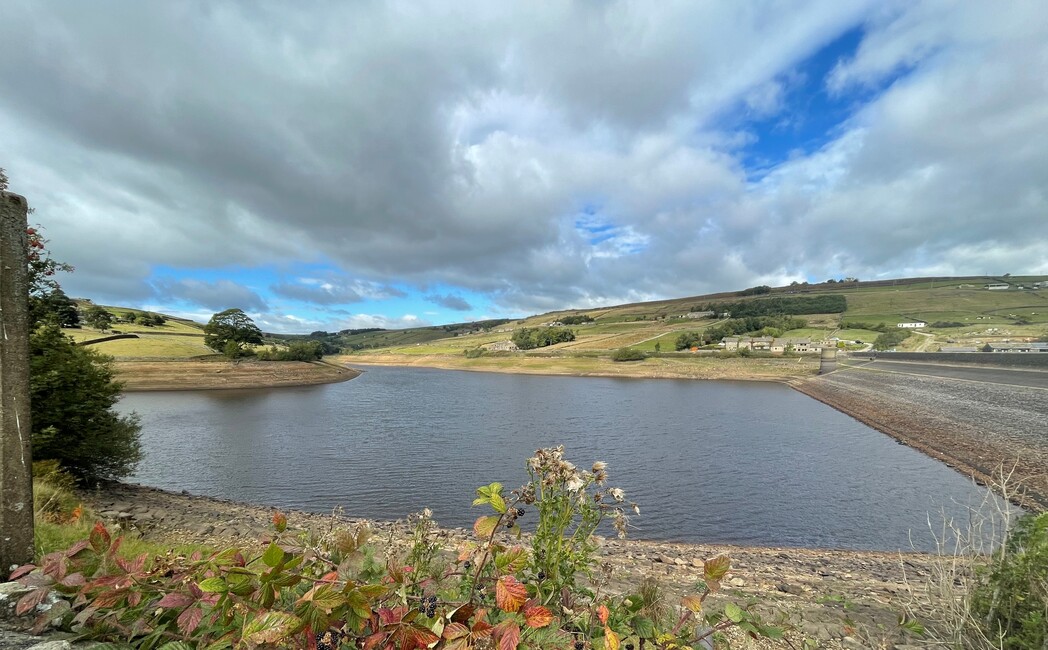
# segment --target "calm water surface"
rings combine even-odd
[[[142,415],[144,458],[132,480],[155,487],[323,513],[340,506],[351,516],[393,520],[429,506],[443,526],[469,526],[480,512],[469,507],[475,486],[497,480],[512,488],[525,481],[524,461],[536,448],[564,444],[567,458],[585,468],[597,459],[609,462],[610,484],[621,486],[642,509],[632,537],[663,540],[864,549],[910,549],[912,530],[918,548],[928,548],[927,514],[938,520],[941,509],[963,517],[963,504],[979,502],[984,492],[949,468],[836,411],[780,384],[762,383],[525,376],[375,366],[353,381],[325,386],[255,390],[143,393],[127,394],[118,407]]]

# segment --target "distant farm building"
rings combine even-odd
[[[908,322],[898,323],[897,326],[899,328],[905,328],[910,329],[923,328],[927,326],[927,323],[922,321],[916,321],[914,322]]]
[[[511,340],[504,340],[495,342],[482,346],[488,350],[493,351],[504,351],[513,352],[519,350],[518,346]]]
[[[1006,290],[1010,288],[1010,285],[1006,283],[990,283],[985,285],[985,289],[990,290]]]
[[[694,312],[689,312],[683,315],[685,318],[698,319],[706,318],[714,316],[714,311],[692,311]]]
[[[771,352],[780,354],[789,351],[799,353],[810,353],[817,352],[822,348],[822,343],[816,343],[809,339],[791,338],[753,337],[744,336],[740,337],[725,337],[721,343],[725,350],[734,351],[742,349]]]

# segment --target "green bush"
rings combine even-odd
[[[897,328],[898,329],[885,331],[876,338],[873,344],[873,349],[878,350],[887,350],[893,348],[911,336],[912,333],[909,330]]]
[[[485,348],[479,347],[469,348],[464,350],[464,354],[466,358],[472,359],[482,357],[485,353]]]
[[[615,351],[612,355],[612,361],[617,362],[638,361],[646,359],[646,354],[640,350],[629,348],[622,348]]]
[[[995,556],[991,565],[981,573],[971,599],[971,611],[973,619],[984,628],[986,635],[990,638],[1003,640],[1001,648],[1005,650],[1041,650],[1048,646],[1048,512],[1036,516],[1028,515],[1020,519],[1011,531],[1005,545]]]

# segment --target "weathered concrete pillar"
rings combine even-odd
[[[838,351],[836,347],[821,347],[819,375],[821,375],[830,373],[836,370],[837,362],[837,353]]]
[[[28,206],[25,198],[14,193],[0,192],[0,579],[6,578],[12,566],[29,562],[33,559],[34,533],[31,461],[31,434],[29,388],[29,331],[27,249],[27,220]]]

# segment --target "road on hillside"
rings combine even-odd
[[[1036,370],[1019,370],[971,366],[958,366],[916,362],[900,361],[851,359],[839,363],[839,367],[873,371],[938,377],[952,379],[1036,388],[1048,390],[1048,371]]]

